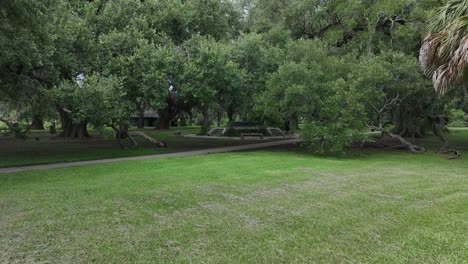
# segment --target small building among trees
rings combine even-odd
[[[130,125],[133,126],[137,126],[142,123],[144,127],[154,127],[159,118],[159,116],[157,112],[153,110],[148,110],[141,113],[137,113],[133,114],[130,118]]]

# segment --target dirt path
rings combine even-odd
[[[80,166],[95,164],[110,163],[114,162],[138,160],[152,159],[176,157],[182,157],[198,155],[229,152],[263,148],[284,145],[300,142],[300,139],[290,139],[288,140],[284,140],[271,142],[252,144],[228,147],[199,150],[182,152],[164,154],[160,154],[140,156],[117,158],[103,159],[86,161],[66,162],[49,164],[37,165],[24,166],[0,168],[0,173],[9,173],[25,171],[36,170],[44,170],[56,168],[60,168]]]

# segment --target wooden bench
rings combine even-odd
[[[263,139],[264,136],[263,133],[241,133],[241,139],[244,139],[244,137],[260,137],[260,139]]]

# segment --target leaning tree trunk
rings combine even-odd
[[[44,123],[41,117],[39,116],[34,116],[32,121],[31,128],[31,129],[40,130],[44,130]]]
[[[413,153],[417,153],[424,152],[425,150],[425,148],[421,146],[416,145],[411,142],[407,140],[403,137],[399,135],[386,130],[386,129],[380,126],[381,127],[372,127],[374,130],[382,132],[385,135],[390,137],[390,138],[398,140],[402,145]]]
[[[150,143],[156,147],[162,147],[166,149],[167,145],[164,141],[159,141],[145,134],[144,132],[140,131],[129,131],[128,129],[128,125],[121,125],[118,127],[115,125],[109,125],[116,133],[116,138],[118,142],[122,149],[126,149],[128,147],[124,145],[123,139],[128,139],[131,144],[131,148],[135,148],[139,146],[138,142],[133,138],[134,136],[141,137],[146,141]]]
[[[144,128],[145,124],[144,115],[144,111],[142,110],[143,111],[139,111],[138,116],[137,128],[138,127],[140,129]]]
[[[87,129],[87,122],[81,122],[77,123],[72,120],[67,112],[66,112],[62,110],[59,111],[62,125],[62,131],[59,135],[60,137],[71,138],[78,138],[82,139],[90,137],[90,136]]]

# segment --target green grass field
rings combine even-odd
[[[448,160],[443,156],[430,152],[416,155],[400,151],[358,151],[344,157],[318,157],[293,150],[274,149],[269,151],[247,152],[152,160],[136,161],[0,175],[0,263],[31,262],[58,263],[149,263],[362,263],[464,263],[468,258],[468,164],[466,160]],[[461,131],[450,136],[465,150],[468,145],[467,132]]]

